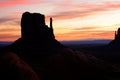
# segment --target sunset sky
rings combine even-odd
[[[0,41],[14,41],[19,38],[21,33],[20,30],[20,22],[22,13],[28,11],[32,13],[35,12],[44,14],[46,17],[46,24],[49,25],[49,18],[51,17],[53,18],[53,22],[54,32],[57,40],[61,41],[62,40],[75,40],[102,39],[114,39],[114,31],[117,30],[120,26],[120,0],[0,0]]]

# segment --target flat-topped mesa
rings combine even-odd
[[[52,23],[52,18],[50,18],[50,29],[45,23],[45,16],[43,14],[37,13],[32,13],[26,12],[24,13],[23,13],[21,21],[21,34],[22,38],[27,39],[33,39],[31,40],[36,39],[44,39],[45,37],[45,39],[49,37],[50,38],[55,38],[52,36],[54,36],[53,32]]]

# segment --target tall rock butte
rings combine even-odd
[[[64,46],[62,45],[56,40],[53,32],[52,19],[51,17],[50,20],[50,27],[47,26],[45,22],[45,16],[43,14],[37,13],[32,13],[26,12],[24,13],[23,14],[21,20],[21,38],[20,38],[17,40],[12,44],[7,47],[6,46],[6,51],[14,52],[19,55],[24,55],[28,53],[29,54],[44,54],[42,55],[47,54],[54,53],[59,50]]]

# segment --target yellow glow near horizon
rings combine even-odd
[[[114,30],[120,26],[116,24],[120,24],[120,13],[119,15],[120,11],[120,10],[115,10],[117,11],[110,11],[103,14],[104,13],[98,14],[93,14],[89,17],[83,18],[80,17],[72,19],[64,20],[60,21],[56,21],[54,24],[55,27],[70,28],[70,29],[73,28],[71,29],[81,27],[92,26],[90,27],[95,26],[101,27],[101,29],[109,30],[108,29]]]
[[[56,34],[58,40],[67,40],[67,39],[70,40],[79,39],[77,40],[82,39],[87,39],[91,37],[91,38],[102,39],[113,39],[114,37],[114,31],[115,31],[119,28],[120,24],[120,10],[113,10],[115,11],[111,11],[103,13],[98,13],[100,14],[95,13],[92,15],[88,17],[84,18],[78,17],[80,18],[71,19],[67,20],[57,21],[54,23],[55,30],[55,34]],[[89,36],[92,34],[88,32],[90,31],[99,31],[97,32],[101,31],[101,33],[98,34],[102,34],[102,31],[105,32],[105,31],[107,32],[103,35],[107,35],[105,36],[94,35],[94,32],[93,34],[92,32],[93,36]],[[81,36],[81,37],[82,38],[74,37],[68,38],[68,37],[66,38],[66,34],[68,35],[70,35],[66,33],[70,33],[74,32],[75,30],[76,32],[74,35],[75,36],[77,35],[78,37],[78,35]],[[87,29],[89,26],[90,28],[93,27],[92,29]],[[86,34],[83,32],[87,32],[87,35],[85,35],[83,34]],[[79,32],[77,32],[77,30],[78,29],[80,28]],[[80,35],[84,35],[83,37]],[[71,35],[72,37],[72,34]]]

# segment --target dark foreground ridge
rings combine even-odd
[[[77,51],[66,47],[61,44],[56,40],[53,32],[52,19],[51,17],[50,20],[50,27],[48,27],[45,23],[45,17],[43,14],[37,13],[32,13],[27,12],[23,13],[21,21],[21,37],[12,44],[6,47],[2,50],[1,49],[0,62],[0,77],[5,79],[7,77],[11,80],[87,80],[85,79],[94,80],[119,80],[120,78],[120,69],[115,66],[108,63],[104,61],[100,60],[95,57],[91,55],[85,54],[82,52]],[[7,76],[6,77],[2,77],[5,76]]]

